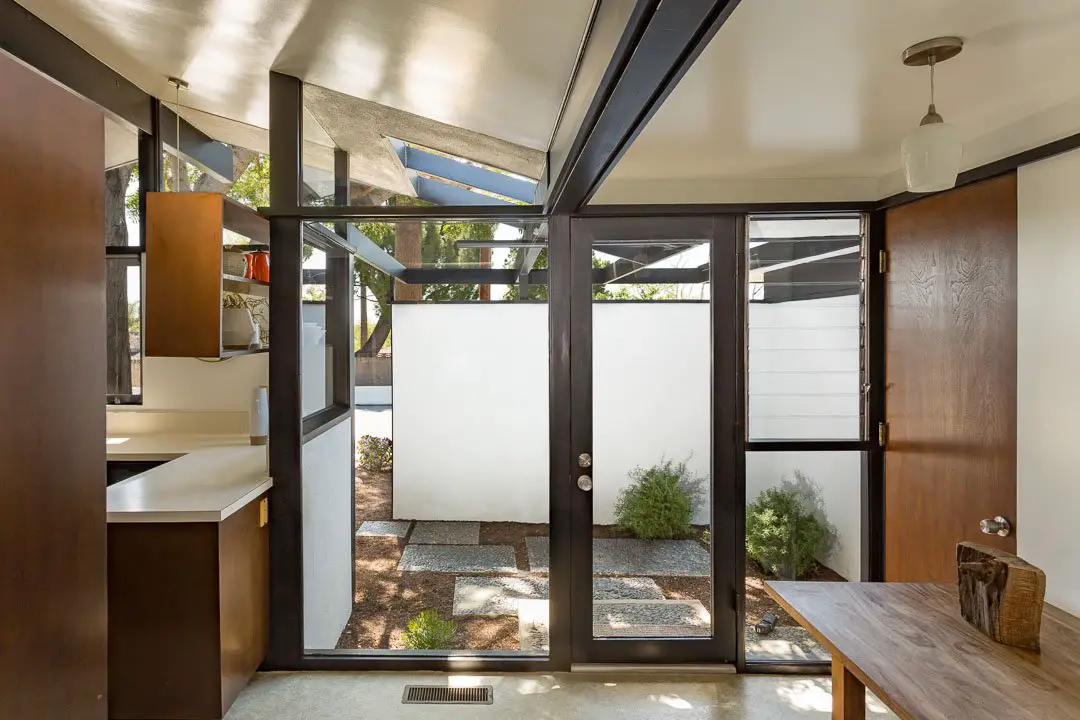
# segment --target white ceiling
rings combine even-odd
[[[730,202],[875,199],[901,190],[898,144],[927,110],[929,78],[926,68],[906,68],[899,59],[906,46],[935,36],[958,35],[966,41],[963,53],[937,68],[937,107],[947,121],[957,126],[965,139],[965,167],[978,165],[1080,130],[1080,4],[1074,0],[909,0],[889,2],[861,0],[743,0],[601,187],[594,202]]]
[[[181,76],[192,84],[181,96],[182,105],[263,128],[268,127],[268,73],[272,68],[324,87],[534,149],[547,149],[591,12],[591,0],[251,0],[18,0],[22,5],[146,91],[165,100],[174,96],[166,77]]]

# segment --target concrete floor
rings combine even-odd
[[[617,719],[682,720],[737,718],[748,720],[780,720],[788,718],[829,718],[831,711],[830,681],[826,677],[738,675],[685,678],[675,675],[650,679],[627,676],[616,678],[561,674],[542,674],[487,676],[402,673],[269,673],[258,675],[236,701],[225,720],[395,720],[411,718],[461,720],[469,718],[521,718],[531,720]],[[495,702],[489,706],[401,705],[403,689],[406,684],[493,685]],[[887,719],[896,717],[871,695],[868,699],[867,717]]]

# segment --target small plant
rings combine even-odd
[[[630,532],[637,538],[648,540],[681,538],[690,535],[694,508],[701,499],[703,479],[688,470],[686,461],[663,460],[660,464],[644,469],[637,467],[629,475],[631,483],[620,491],[615,506],[616,527],[620,530]]]
[[[430,650],[449,649],[453,648],[457,630],[456,623],[451,620],[442,620],[436,611],[428,609],[423,611],[409,622],[403,636],[405,648],[413,650]]]
[[[774,576],[794,579],[804,576],[815,568],[816,558],[826,556],[837,542],[836,528],[827,522],[820,486],[796,470],[794,482],[783,479],[780,486],[766,489],[747,507],[746,522],[746,545],[749,556],[760,564],[764,571]]]
[[[363,469],[371,471],[386,472],[391,471],[393,466],[393,445],[391,439],[369,435],[363,435],[357,443],[358,465]]]

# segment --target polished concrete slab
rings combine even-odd
[[[744,676],[728,675],[685,677],[676,675],[604,676],[565,674],[527,674],[492,676],[402,673],[269,673],[258,675],[236,701],[225,720],[358,720],[377,717],[381,720],[462,720],[470,718],[518,718],[532,720],[648,719],[653,720],[716,720],[728,718],[750,720],[785,720],[789,718],[829,718],[831,711],[830,679],[823,677],[789,676]],[[494,704],[485,706],[401,705],[403,689],[406,684],[431,684],[456,686],[491,685],[494,689]],[[867,718],[895,718],[875,697],[868,696]]]

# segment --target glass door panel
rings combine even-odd
[[[580,330],[571,349],[574,367],[588,368],[588,378],[574,374],[574,421],[585,426],[573,432],[577,449],[573,557],[574,661],[578,663],[615,662],[721,662],[734,660],[734,604],[717,589],[731,587],[734,577],[717,578],[717,568],[733,576],[731,533],[714,534],[714,525],[724,520],[715,511],[723,495],[733,489],[734,471],[714,476],[714,377],[713,292],[735,293],[734,276],[718,285],[711,266],[713,252],[736,254],[735,242],[715,249],[713,218],[575,219],[572,232],[575,278],[571,313]],[[734,318],[723,326],[734,348]]]

